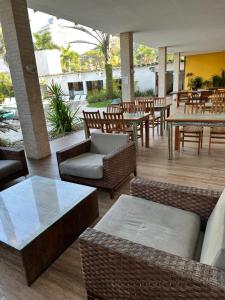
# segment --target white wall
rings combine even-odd
[[[43,76],[51,74],[58,74],[62,73],[61,63],[60,56],[60,51],[56,49],[52,50],[47,50],[35,51],[35,55],[36,59],[38,74],[39,76]]]
[[[46,84],[50,84],[52,81],[61,85],[63,90],[65,94],[69,95],[68,82],[83,82],[84,90],[84,94],[87,94],[86,85],[86,81],[92,81],[103,80],[104,87],[106,82],[105,75],[105,71],[99,72],[95,72],[73,73],[64,73],[56,75],[41,76],[41,80],[45,82]],[[134,72],[134,77],[136,84],[136,89],[143,91],[150,89],[155,90],[155,73],[148,68],[150,67],[134,67],[135,74]],[[113,69],[113,79],[121,79],[121,69]]]

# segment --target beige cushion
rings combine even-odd
[[[108,154],[127,144],[129,140],[129,136],[128,134],[124,134],[98,133],[92,133],[91,138],[91,151],[92,153],[103,154]]]
[[[224,190],[208,220],[204,240],[201,255],[200,262],[213,266],[220,268],[225,270],[225,190]]]
[[[196,214],[168,206],[136,197],[126,195],[122,195],[119,199],[95,227],[97,230],[140,244],[151,247],[184,257],[192,258],[194,254],[195,249],[200,230],[200,218]]]
[[[67,175],[75,176],[84,178],[95,179],[99,179],[103,178],[103,159],[104,155],[97,154],[91,153],[85,153],[80,155],[73,158],[68,159],[60,163],[59,167],[62,174]]]
[[[7,177],[13,174],[22,170],[23,168],[23,167],[20,161],[14,160],[0,160],[0,179],[2,179]]]

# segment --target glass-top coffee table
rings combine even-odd
[[[29,285],[59,256],[95,219],[98,215],[98,210],[97,193],[96,189],[91,187],[38,176],[34,176],[7,189],[0,193],[0,243],[6,247],[17,252],[22,258],[27,281]]]

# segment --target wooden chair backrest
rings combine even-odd
[[[87,112],[83,111],[84,121],[86,124],[88,136],[90,136],[90,129],[99,129],[103,132],[104,132],[104,128],[100,113],[99,111],[93,112]]]
[[[220,97],[220,95],[218,94],[214,96],[212,100],[211,98],[212,105],[211,109],[211,113],[224,113],[225,111],[225,99],[224,97]]]
[[[125,132],[126,127],[125,124],[122,112],[118,113],[111,113],[103,112],[104,122],[106,127],[106,131],[107,133],[118,132]]]
[[[202,99],[200,95],[198,94],[191,94],[190,96],[189,94],[189,98],[188,102],[193,104],[196,103],[196,104],[200,103],[204,102],[203,103],[206,101],[202,100]]]
[[[205,112],[205,103],[203,102],[195,103],[197,102],[186,102],[185,105],[184,109],[184,113],[191,114],[201,114]]]
[[[135,113],[135,102],[122,102],[121,104],[123,111],[123,112],[128,113]]]
[[[144,109],[145,113],[151,113],[149,114],[154,115],[154,101],[152,100],[140,100],[139,102],[139,106],[140,104],[143,108],[144,106]]]
[[[166,103],[166,97],[154,97],[154,104],[155,106],[160,105],[165,105]]]
[[[122,112],[122,108],[121,105],[108,105],[107,108],[107,112],[110,113],[118,113]]]
[[[189,101],[189,97],[190,93],[188,92],[178,92],[177,97],[179,102],[180,101]]]

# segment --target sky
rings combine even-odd
[[[33,33],[38,31],[44,26],[48,24],[48,20],[53,16],[43,13],[39,12],[35,12],[31,9],[28,9],[29,13],[30,20],[31,30]],[[93,41],[93,39],[88,35],[79,31],[71,29],[66,28],[65,31],[65,40],[68,45],[70,41],[78,40],[82,40]],[[71,44],[71,47],[76,51],[81,54],[89,50],[94,48],[93,46],[79,43],[80,44]],[[59,19],[59,23],[63,24],[63,26],[72,26],[73,24],[71,22]]]

